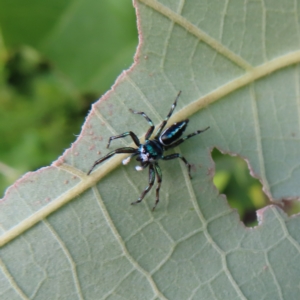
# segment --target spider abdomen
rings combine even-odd
[[[186,128],[189,121],[188,119],[183,121],[175,123],[166,129],[161,135],[159,139],[162,145],[163,144],[164,146],[168,146],[178,139],[182,135]]]

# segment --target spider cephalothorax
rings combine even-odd
[[[136,166],[136,170],[140,171],[149,166],[149,184],[138,199],[138,200],[130,204],[134,204],[140,203],[153,185],[156,177],[157,176],[156,202],[152,210],[154,210],[159,201],[159,192],[162,180],[162,173],[157,161],[160,159],[165,160],[169,160],[179,158],[184,162],[188,169],[189,178],[191,178],[190,172],[191,166],[181,154],[176,153],[164,156],[164,152],[179,145],[189,138],[207,130],[209,126],[203,130],[199,130],[184,137],[180,138],[187,127],[189,121],[188,119],[175,123],[163,131],[164,127],[171,116],[176,106],[179,97],[181,93],[180,90],[173,104],[169,113],[159,126],[153,139],[150,139],[155,127],[150,118],[143,112],[134,111],[130,109],[131,113],[142,115],[149,123],[150,127],[145,135],[145,142],[141,144],[136,134],[131,131],[129,131],[119,135],[110,137],[107,146],[108,149],[113,139],[123,138],[130,135],[133,141],[138,148],[128,147],[122,147],[110,152],[106,155],[95,162],[87,174],[91,173],[95,166],[108,159],[116,154],[123,153],[131,154],[129,157],[123,160],[124,165],[128,163],[132,157],[137,156],[136,160],[140,162],[140,166]]]

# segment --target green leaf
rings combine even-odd
[[[245,2],[193,1],[178,2],[147,0],[134,1],[137,10],[140,42],[133,67],[121,75],[111,90],[94,105],[76,142],[52,166],[26,175],[9,189],[0,204],[1,244],[1,298],[6,299],[266,299],[299,299],[300,252],[299,215],[289,219],[277,206],[270,206],[258,211],[259,225],[252,230],[243,226],[237,213],[230,208],[224,196],[219,195],[213,183],[214,167],[210,154],[212,148],[217,147],[223,152],[238,155],[247,160],[252,174],[261,180],[266,194],[275,201],[300,197],[299,95],[299,64],[300,58],[297,15],[297,7],[286,1]],[[189,180],[185,164],[177,160],[161,162],[163,177],[159,204],[155,212],[150,211],[156,198],[154,189],[140,205],[132,206],[128,204],[137,199],[147,184],[147,172],[135,172],[133,163],[122,167],[123,155],[115,156],[98,167],[90,176],[85,175],[95,160],[107,153],[106,142],[110,136],[132,129],[141,138],[149,126],[142,117],[129,113],[128,108],[146,112],[156,125],[164,119],[179,89],[182,93],[171,123],[190,117],[188,133],[210,126],[208,131],[187,141],[174,150],[183,154],[194,166],[192,170],[193,180]],[[116,148],[132,144],[130,139],[118,139],[111,144]]]
[[[2,32],[7,45],[16,47],[23,43],[36,48],[51,61],[55,62],[55,66],[81,91],[96,92],[104,92],[115,78],[118,69],[130,66],[132,59],[132,54],[136,46],[136,35],[129,36],[125,34],[136,25],[131,20],[132,9],[126,3],[119,3],[115,0],[107,1],[97,1],[93,0],[81,1],[65,1],[53,0],[45,2],[33,0],[24,1],[20,0],[1,0],[0,5],[0,23],[2,27]]]

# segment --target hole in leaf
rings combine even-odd
[[[237,156],[233,157],[229,155],[224,155],[215,148],[212,153],[213,160],[215,161],[216,169],[214,179],[214,183],[221,194],[225,194],[231,207],[237,209],[241,219],[247,227],[252,227],[258,225],[256,211],[270,204],[276,205],[276,203],[270,202],[268,198],[264,193],[262,189],[262,185],[259,180],[251,176],[246,162],[241,158]],[[300,212],[300,201],[283,201],[284,205],[277,205],[289,215],[295,214]]]

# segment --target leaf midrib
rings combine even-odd
[[[226,57],[240,67],[248,71],[246,74],[218,88],[212,92],[198,99],[185,107],[171,117],[170,122],[171,123],[187,118],[197,111],[229,94],[234,91],[258,79],[268,75],[273,72],[280,69],[299,62],[300,60],[300,51],[294,52],[271,61],[255,68],[254,68],[239,56],[214,39],[209,36],[187,20],[181,16],[155,0],[138,0],[164,15],[174,22],[180,25],[192,34],[209,45],[222,55]],[[112,158],[90,176],[86,176],[83,172],[69,165],[63,164],[58,167],[80,178],[81,182],[66,192],[46,206],[15,226],[0,237],[0,247],[4,245],[61,207],[92,186],[117,167],[127,155],[119,155]]]
[[[95,184],[121,164],[121,161],[128,155],[119,155],[113,157],[90,175],[88,176],[80,170],[66,164],[62,164],[57,167],[70,173],[80,178],[81,182],[76,185],[46,206],[4,233],[0,238],[0,248],[39,222],[89,188],[95,185]],[[173,115],[170,119],[170,123],[173,123],[189,117],[199,110],[244,86],[268,75],[271,73],[300,62],[300,51],[296,51],[283,56],[255,68],[244,75],[220,87],[208,94],[191,103]]]

